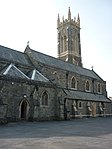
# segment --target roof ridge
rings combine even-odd
[[[48,66],[55,68],[57,68],[65,71],[72,72],[76,72],[74,73],[84,76],[82,75],[86,76],[90,76],[89,77],[101,80],[101,77],[100,77],[94,73],[95,72],[91,70],[77,65],[76,64],[72,64],[63,60],[57,58],[43,53],[32,49],[29,47],[28,46],[28,51],[24,51],[27,53],[31,53],[26,55],[29,55],[29,57],[32,57],[31,62],[33,58],[34,59],[36,59],[34,60],[40,62],[40,63],[45,65]]]
[[[0,45],[0,60],[7,61],[11,63],[16,63],[29,66],[31,65],[29,60],[26,54],[23,52],[18,51],[4,46]]]
[[[92,71],[103,81],[104,81],[93,69]]]
[[[48,55],[39,51],[34,50],[30,48],[30,50],[36,52],[36,53],[40,53],[41,54],[52,58],[56,60],[61,61],[67,64],[78,67],[78,68],[85,69],[91,71],[93,71],[89,69],[84,67],[79,66],[75,64],[70,63],[61,59],[59,59],[50,55]]]

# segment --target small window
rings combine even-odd
[[[79,101],[78,104],[78,108],[81,109],[82,109],[83,105],[81,101]]]
[[[90,86],[89,81],[86,81],[85,88],[86,91],[90,91]]]
[[[77,85],[76,79],[73,77],[71,80],[71,88],[72,88],[76,89]]]
[[[44,106],[48,106],[48,95],[46,91],[42,94],[42,105]]]

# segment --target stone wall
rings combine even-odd
[[[71,72],[68,72],[62,69],[59,69],[43,65],[43,67],[41,63],[41,68],[43,69],[40,69],[41,73],[48,78],[54,83],[58,83],[56,84],[60,86],[63,88],[67,88],[71,89],[71,80],[73,76],[76,78],[77,84],[77,90],[81,91],[85,91],[85,87],[86,81],[89,81],[90,85],[90,92],[94,93],[98,93],[98,83],[102,84],[101,85],[101,93],[99,94],[103,94],[105,96],[107,95],[106,88],[106,82],[102,80],[99,80],[84,76]]]
[[[16,121],[21,119],[20,114],[20,106],[22,102],[22,101],[26,101],[28,103],[29,109],[28,113],[27,114],[27,121],[28,119],[32,120],[34,119],[37,120],[46,120],[55,119],[56,112],[55,114],[56,108],[56,104],[57,100],[56,96],[55,89],[50,86],[51,85],[46,86],[41,84],[39,85],[38,81],[37,84],[30,84],[26,82],[16,82],[9,80],[11,81],[2,80],[1,82],[3,86],[0,92],[1,93],[1,97],[3,102],[3,104],[7,105],[7,111],[6,116],[8,121]],[[42,92],[47,91],[49,97],[48,102],[48,106],[42,106],[41,103]]]

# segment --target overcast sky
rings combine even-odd
[[[0,45],[2,45],[23,52],[27,44],[27,41],[30,41],[30,47],[35,50],[52,56],[57,57],[57,16],[59,12],[61,19],[63,15],[65,19],[67,18],[68,8],[70,6],[73,19],[79,13],[81,21],[81,40],[82,56],[83,66],[86,68],[91,69],[92,66],[94,66],[94,71],[98,73],[107,83],[107,88],[108,96],[112,96],[112,78],[111,80],[112,74],[112,36],[112,0],[0,0]]]

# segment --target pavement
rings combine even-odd
[[[0,126],[0,149],[112,149],[112,117],[104,118],[98,117],[100,118],[92,118],[78,119],[67,121],[59,121],[39,122],[26,122],[8,123],[10,124]]]

